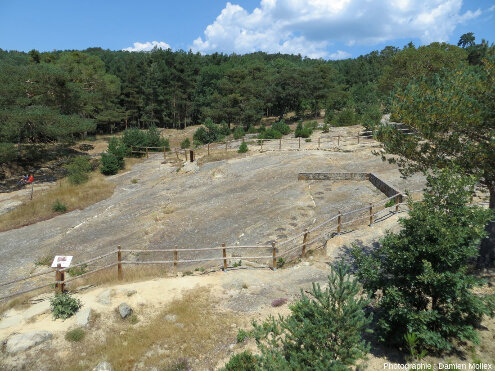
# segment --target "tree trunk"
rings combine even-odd
[[[495,258],[495,220],[491,220],[486,224],[486,229],[488,236],[481,241],[480,248],[480,253],[477,264],[478,268],[489,268],[494,266]],[[489,208],[493,210],[495,209],[495,181],[491,181],[488,186],[490,194]]]

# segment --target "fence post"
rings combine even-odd
[[[282,139],[280,139],[279,142],[279,150],[281,150],[282,144]]]
[[[174,248],[174,267],[175,271],[177,269],[178,253],[177,249],[177,245],[175,245]]]
[[[64,290],[65,286],[63,282],[64,280],[64,276],[65,276],[63,271],[61,271],[61,265],[59,262],[57,265],[55,278],[56,280],[55,289],[56,287],[56,293],[62,293]]]
[[[340,144],[340,135],[338,135],[338,147]]]
[[[188,150],[184,149],[185,159],[186,163],[188,160],[187,155],[187,151]]]
[[[303,258],[305,256],[306,250],[306,244],[308,237],[309,233],[307,229],[307,227],[304,231],[303,242],[302,252],[301,257]]]
[[[373,203],[370,203],[369,212],[370,216],[369,214],[369,226],[371,226],[373,222]]]
[[[166,158],[166,146],[162,147],[164,148],[163,150],[163,154],[165,160]]]
[[[228,151],[228,143],[226,140],[225,146],[225,150]]]
[[[357,139],[357,144],[361,143],[360,142],[360,137],[358,132]]]
[[[148,147],[146,147],[146,157],[149,158]]]
[[[208,143],[207,145],[208,153],[208,157],[210,154],[210,143]]]
[[[395,213],[398,213],[399,209],[399,195],[396,195],[395,200]]]
[[[320,148],[320,139],[322,138],[318,137],[318,151]]]
[[[34,199],[33,198],[34,186],[34,180],[31,184],[32,188],[31,189],[30,200]]]
[[[117,257],[118,263],[117,265],[118,269],[118,279],[120,282],[123,278],[122,265],[121,260],[122,262],[121,247],[122,246],[118,245]]]
[[[226,272],[227,268],[227,263],[226,254],[225,243],[222,243],[222,247],[223,247],[222,251],[223,255],[223,271]]]
[[[194,162],[194,151],[192,150],[190,150],[190,162]]]
[[[272,270],[275,271],[277,267],[276,258],[276,250],[275,243],[276,242],[272,241]]]
[[[260,152],[262,152],[263,148],[263,139],[260,140],[261,146]]]
[[[338,218],[337,233],[340,234],[341,232],[341,222],[342,216],[341,211],[339,211]]]
[[[301,147],[301,137],[299,137],[299,151]]]
[[[176,148],[175,150],[177,158],[178,161],[179,159],[178,151]]]

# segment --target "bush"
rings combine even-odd
[[[218,125],[214,124],[210,117],[205,120],[204,128],[203,126],[197,129],[193,136],[193,140],[195,144],[200,145],[204,144],[211,143],[222,140],[224,136],[222,135],[220,127]]]
[[[237,339],[237,343],[241,343],[245,341],[248,337],[249,339],[249,332],[246,331],[242,329],[240,329],[238,330]]]
[[[71,277],[79,276],[87,272],[87,264],[82,264],[82,265],[75,267],[69,268],[67,271]]]
[[[109,142],[107,152],[115,156],[118,162],[119,168],[122,169],[126,166],[125,165],[124,157],[130,152],[130,148],[128,149],[125,145],[123,141],[124,140],[117,139],[119,138],[112,137]]]
[[[248,147],[246,143],[244,141],[240,146],[238,150],[238,153],[246,153],[248,151]]]
[[[63,293],[57,293],[54,297],[50,299],[51,310],[55,319],[61,318],[62,319],[66,319],[70,317],[76,313],[82,305],[79,299],[73,298],[69,292],[65,292]]]
[[[312,130],[315,130],[318,126],[318,125],[317,121],[312,121],[308,122],[304,124],[304,128],[308,128]]]
[[[295,137],[308,138],[312,135],[312,129],[303,127],[302,122],[299,122],[296,128],[295,133]]]
[[[190,140],[189,138],[185,138],[181,143],[180,145],[181,149],[185,149],[190,147]]]
[[[111,153],[102,153],[100,168],[101,173],[105,175],[113,175],[117,173],[120,168],[120,164],[119,161],[115,155]]]
[[[359,116],[355,113],[353,109],[349,108],[344,108],[343,110],[335,114],[332,123],[333,126],[340,126],[338,127],[355,125],[359,123]]]
[[[258,370],[256,358],[252,353],[248,351],[243,352],[235,355],[231,357],[229,361],[225,366],[223,370],[228,371],[251,371]]]
[[[272,128],[268,128],[268,129],[262,131],[258,136],[258,138],[263,139],[279,139],[283,137],[282,133],[277,130]]]
[[[282,120],[278,122],[272,124],[272,129],[273,129],[279,132],[284,135],[286,135],[290,133],[291,131],[290,127],[286,124],[284,120]]]
[[[131,146],[142,147],[146,146],[147,142],[147,137],[145,132],[139,129],[135,128],[130,128],[125,130],[124,131],[122,137],[122,141],[125,146],[125,147],[130,148]]]
[[[235,140],[241,139],[245,136],[245,132],[243,128],[241,126],[237,126],[234,130],[233,135]]]
[[[74,185],[81,184],[87,182],[89,178],[89,174],[92,169],[91,164],[88,157],[83,156],[77,156],[67,165],[65,167],[68,171],[68,179],[70,183]]]
[[[16,150],[13,144],[11,143],[0,143],[0,164],[5,163],[11,162],[15,160],[17,156]]]
[[[226,136],[230,135],[231,133],[231,131],[229,125],[224,121],[223,120],[220,124],[219,131],[221,135]]]
[[[85,337],[85,333],[83,329],[77,328],[67,332],[65,335],[65,339],[69,341],[75,342],[79,342],[80,341]]]
[[[331,272],[328,278],[329,286],[323,291],[319,284],[314,284],[308,296],[301,290],[301,299],[289,307],[291,314],[287,317],[279,316],[278,320],[271,316],[259,326],[254,320],[252,331],[248,334],[255,339],[260,354],[255,356],[244,355],[242,359],[249,361],[248,366],[258,369],[315,369],[328,370],[345,369],[359,359],[365,356],[369,348],[368,344],[362,339],[362,335],[371,321],[371,316],[365,315],[364,308],[369,304],[369,300],[365,299],[358,283],[350,278],[347,267],[339,263]],[[233,356],[228,365],[242,366],[240,357]]]
[[[472,263],[479,254],[479,241],[485,234],[485,225],[491,216],[491,211],[469,205],[470,198],[473,193],[475,180],[458,174],[451,170],[445,170],[427,178],[427,188],[423,201],[412,203],[408,218],[401,219],[402,230],[396,234],[388,234],[377,249],[368,255],[356,247],[351,251],[358,268],[357,276],[366,289],[374,293],[381,292],[377,304],[379,315],[377,325],[380,339],[390,345],[405,346],[405,336],[409,333],[415,333],[415,351],[419,353],[423,350],[439,352],[451,349],[453,339],[477,342],[478,336],[475,330],[484,315],[494,316],[495,297],[472,292],[474,288],[481,285],[483,281],[470,273]]]
[[[53,205],[52,206],[52,211],[57,212],[62,212],[62,213],[67,211],[67,209],[66,205],[61,202],[57,199]]]
[[[254,134],[258,132],[255,126],[254,125],[250,125],[247,131],[248,134]]]

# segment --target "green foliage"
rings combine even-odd
[[[230,135],[231,133],[231,131],[229,125],[224,121],[223,120],[220,124],[220,126],[219,131],[221,135],[226,136]]]
[[[166,147],[167,151],[169,148],[169,143],[168,139],[164,139],[160,137],[160,133],[157,127],[153,125],[151,125],[148,130],[144,131],[136,128],[131,128],[124,130],[122,137],[122,143],[126,149],[126,151],[130,149],[131,146],[136,147]],[[114,153],[117,158],[122,153]],[[115,143],[118,145],[118,142]],[[109,147],[110,149],[110,142]]]
[[[311,128],[303,127],[303,126],[302,122],[299,122],[296,128],[295,133],[295,137],[308,138],[312,135],[312,130]]]
[[[355,125],[359,123],[359,117],[352,108],[345,108],[337,113],[336,111],[332,117],[330,124],[337,127],[350,126]]]
[[[250,134],[254,134],[258,132],[255,126],[254,125],[250,125],[252,126],[249,126],[247,133]]]
[[[54,297],[50,299],[51,309],[54,319],[66,319],[70,317],[76,313],[82,305],[79,299],[75,298],[68,292],[62,293],[56,293]]]
[[[318,126],[318,125],[317,121],[309,121],[304,124],[304,128],[308,128],[314,131]]]
[[[330,130],[328,125],[325,121],[324,127],[323,125],[322,132],[325,133],[329,133]]]
[[[245,340],[249,338],[249,332],[242,329],[240,329],[238,330],[237,339],[237,343],[241,343],[245,341]]]
[[[180,145],[181,149],[185,149],[190,147],[191,143],[190,144],[190,140],[189,138],[185,138],[181,143]]]
[[[67,211],[67,209],[66,205],[61,202],[57,199],[53,205],[52,206],[52,211],[56,212],[60,212],[62,213]]]
[[[87,264],[83,264],[81,265],[76,267],[72,267],[67,270],[67,271],[71,277],[74,277],[79,276],[87,272]]]
[[[283,268],[283,266],[284,266],[286,262],[284,258],[280,257],[277,261],[277,268]]]
[[[394,206],[395,202],[394,198],[389,199],[385,204],[384,207],[386,208]]]
[[[460,175],[449,169],[427,176],[427,187],[423,201],[412,203],[408,219],[401,219],[402,230],[396,234],[388,234],[377,249],[368,255],[363,253],[360,248],[354,248],[353,253],[358,269],[357,275],[367,291],[381,293],[376,304],[379,315],[377,325],[380,339],[390,345],[404,346],[405,335],[413,332],[417,338],[415,349],[419,354],[422,350],[435,351],[450,350],[454,339],[478,342],[476,329],[483,315],[494,315],[494,297],[474,293],[473,289],[484,282],[471,273],[471,263],[478,253],[479,240],[485,235],[484,226],[493,214],[488,210],[468,205],[476,179]]]
[[[244,130],[241,126],[237,126],[234,130],[233,135],[236,140],[242,139],[245,135],[245,131]]]
[[[290,133],[291,131],[290,127],[286,124],[284,120],[281,120],[281,121],[273,123],[271,128],[279,132],[284,135],[286,135]]]
[[[233,266],[234,268],[242,266],[242,260],[237,261],[239,262],[234,262]]]
[[[194,143],[198,145],[206,144],[211,143],[222,140],[224,137],[221,128],[212,121],[211,118],[207,118],[205,122],[204,126],[197,129],[193,136]]]
[[[15,146],[11,143],[0,143],[0,164],[11,162],[15,160],[17,156]]]
[[[277,130],[273,128],[269,128],[260,132],[260,133],[258,136],[259,139],[278,139],[282,138],[283,134]]]
[[[68,171],[68,179],[71,184],[81,184],[87,182],[89,178],[89,174],[92,170],[92,168],[88,157],[82,156],[77,156],[67,165],[65,166]]]
[[[76,328],[67,332],[65,335],[65,339],[68,341],[74,342],[78,342],[84,339],[85,335],[85,331],[84,330],[80,328]]]
[[[257,367],[257,362],[256,358],[252,353],[248,351],[243,352],[235,355],[231,357],[229,361],[222,370],[229,371],[252,371],[259,370],[259,367]]]
[[[125,146],[125,147],[130,148],[131,146],[138,147],[145,147],[147,144],[147,137],[145,132],[137,128],[131,128],[124,130],[124,131],[122,135],[122,141]]]
[[[238,153],[246,153],[248,151],[248,147],[246,143],[244,142],[239,146]]]
[[[371,322],[371,316],[367,316],[364,311],[369,301],[363,297],[360,287],[357,282],[351,279],[347,268],[342,263],[333,268],[328,278],[329,286],[323,291],[319,284],[314,284],[308,295],[301,291],[301,299],[290,306],[291,314],[287,317],[278,316],[278,320],[271,316],[261,324],[253,321],[253,330],[249,332],[249,336],[255,339],[260,354],[255,356],[256,362],[249,356],[245,355],[249,361],[249,369],[295,369],[300,370],[319,369],[344,370],[361,358],[365,356],[368,350],[368,345],[362,338],[363,333]],[[240,360],[233,357],[230,362],[238,364]]]
[[[419,347],[417,334],[413,332],[411,332],[404,335],[404,340],[407,348],[409,352],[409,357],[411,361],[421,360],[422,359],[427,355],[427,351],[423,349],[422,351],[417,350]]]
[[[107,175],[113,175],[117,173],[121,167],[119,159],[113,154],[111,153],[102,153],[101,158],[100,170],[102,174]]]
[[[50,255],[46,255],[38,259],[35,263],[36,266],[46,266],[50,267],[53,259],[54,258]]]

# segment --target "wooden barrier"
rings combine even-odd
[[[276,251],[275,242],[272,242],[272,270],[275,271],[277,267],[276,256]]]
[[[301,255],[302,259],[305,255],[306,251],[306,245],[309,233],[307,229],[305,229],[303,239],[302,251]]]
[[[369,214],[369,225],[371,226],[373,223],[373,203],[370,203],[369,212],[370,216]]]
[[[174,248],[174,267],[175,271],[177,269],[178,253],[177,248],[177,244]]]
[[[223,270],[226,271],[227,269],[227,263],[226,254],[225,243],[222,243],[222,247],[223,247],[222,251],[223,259]]]
[[[118,271],[118,280],[120,281],[123,279],[122,264],[121,246],[119,244],[117,253],[117,257],[118,265],[117,263]]]
[[[339,235],[341,232],[342,214],[340,210],[338,213],[337,232]]]

